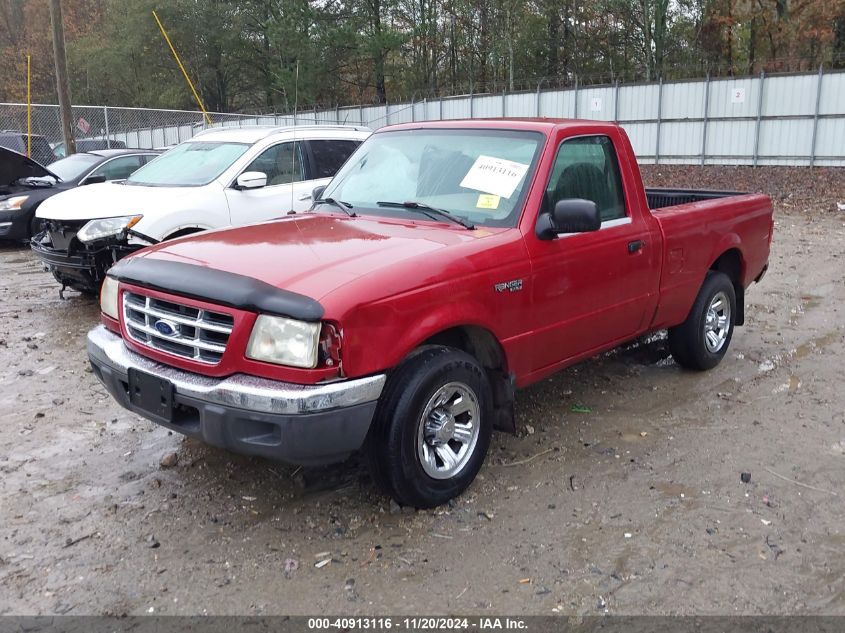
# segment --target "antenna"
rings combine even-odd
[[[297,146],[296,136],[297,120],[298,94],[299,60],[297,58],[295,77],[295,90],[294,113],[293,139],[291,165],[290,200],[290,206],[289,213],[294,213],[294,180],[296,172],[295,169]]]

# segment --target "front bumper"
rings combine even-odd
[[[53,273],[57,280],[66,285],[85,291],[98,292],[107,271],[117,260],[139,248],[117,243],[113,244],[104,243],[82,248],[58,248],[50,242],[50,236],[42,232],[30,241],[31,249],[49,271]]]
[[[88,333],[87,350],[94,372],[110,393],[122,406],[167,428],[235,452],[262,456],[298,465],[314,465],[341,461],[362,446],[374,414],[386,377],[382,375],[318,385],[299,385],[238,374],[223,379],[211,378],[158,363],[128,349],[121,338],[100,325]],[[129,391],[129,370],[142,372],[166,380],[173,385],[174,414],[166,419],[138,407],[131,401]]]
[[[23,212],[17,210],[13,211],[0,211],[0,240],[22,240],[27,238],[29,230],[29,222],[31,217],[31,213]]]

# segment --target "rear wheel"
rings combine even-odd
[[[734,286],[729,277],[723,273],[715,271],[709,271],[687,318],[682,324],[669,330],[669,344],[673,358],[683,367],[699,370],[706,370],[717,366],[726,353],[733,335],[736,311],[736,298]]]
[[[381,399],[366,447],[366,451],[371,470],[378,484],[400,504],[424,508],[437,506],[460,494],[471,484],[481,467],[488,449],[492,432],[492,398],[490,386],[483,369],[473,357],[459,350],[441,346],[423,347],[403,363],[392,375]]]

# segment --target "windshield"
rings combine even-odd
[[[184,142],[168,151],[136,171],[124,182],[128,185],[166,186],[199,186],[207,184],[219,176],[241,156],[248,148],[249,144],[226,142],[197,142]]]
[[[413,202],[443,209],[474,224],[484,226],[515,226],[521,209],[521,200],[544,138],[540,133],[498,130],[419,129],[374,134],[358,149],[326,188],[323,197],[351,204],[356,212],[391,216],[421,218],[421,213],[402,207],[401,203]],[[399,206],[385,205],[386,201],[400,204]]]
[[[100,157],[88,154],[75,154],[68,157],[55,161],[49,165],[49,170],[55,174],[64,181],[72,181],[79,177],[85,173],[101,160]]]

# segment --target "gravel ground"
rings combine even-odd
[[[518,394],[519,437],[496,434],[486,466],[470,490],[447,507],[419,512],[398,508],[377,492],[357,459],[325,469],[301,469],[234,455],[176,436],[117,407],[89,371],[84,351],[84,333],[98,321],[96,303],[72,293],[60,301],[57,286],[20,245],[0,247],[0,614],[365,614],[369,613],[554,614],[845,614],[845,529],[842,522],[845,491],[845,322],[841,310],[845,300],[845,216],[835,205],[845,201],[845,173],[836,170],[667,167],[643,168],[648,184],[770,191],[776,201],[776,231],[769,275],[748,293],[747,324],[736,332],[727,358],[707,374],[681,371],[671,360],[660,333],[567,370]],[[161,467],[160,459],[173,451],[176,465]]]

